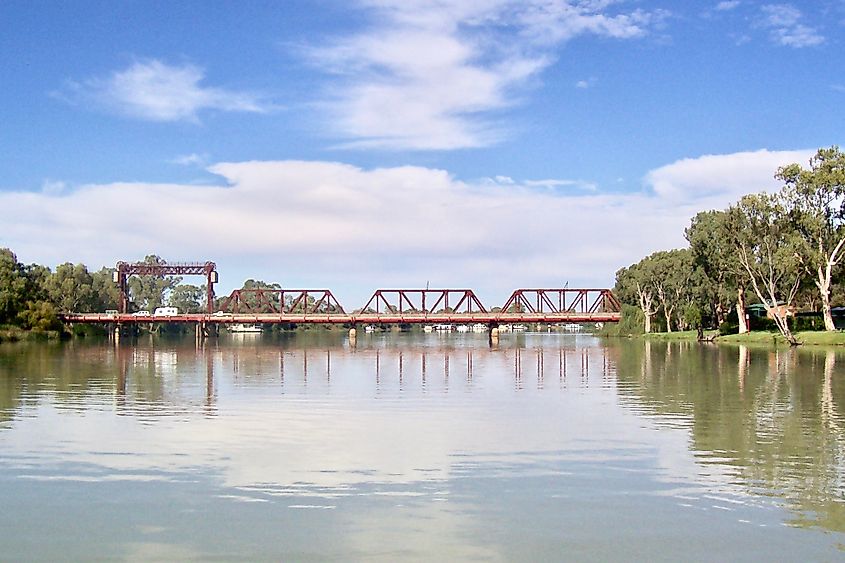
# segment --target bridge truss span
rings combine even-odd
[[[622,305],[609,289],[564,289],[518,289],[513,292],[502,308],[502,312],[511,313],[548,314],[580,314],[619,313]]]
[[[413,315],[439,313],[462,313],[466,314],[481,313],[487,313],[487,310],[472,290],[468,289],[377,289],[361,310],[361,314],[409,314]]]
[[[345,311],[331,291],[327,289],[277,289],[255,288],[251,289],[236,289],[220,303],[219,312],[235,314],[274,314],[283,315],[287,314],[298,315],[346,315]]]

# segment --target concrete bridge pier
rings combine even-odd
[[[353,325],[349,330],[348,334],[349,338],[349,343],[350,347],[354,347],[353,348],[357,346],[357,330],[355,326]]]

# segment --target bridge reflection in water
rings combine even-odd
[[[370,373],[372,390],[377,393],[385,388],[449,391],[459,377],[465,385],[471,385],[478,370],[482,373],[494,364],[497,373],[511,373],[515,390],[533,385],[542,390],[551,379],[563,385],[574,382],[586,386],[597,378],[605,385],[609,385],[616,373],[605,347],[575,345],[575,336],[562,346],[525,346],[524,337],[492,349],[487,348],[482,337],[477,338],[479,346],[461,347],[413,346],[383,349],[377,345],[369,346],[341,347],[319,346],[291,349],[269,346],[260,341],[229,346],[164,348],[128,346],[115,346],[114,350],[118,371],[115,389],[116,401],[119,407],[127,406],[127,394],[133,395],[132,379],[140,377],[134,392],[140,392],[146,379],[169,377],[191,365],[190,371],[205,372],[205,389],[204,404],[208,414],[213,414],[216,400],[216,377],[231,377],[233,385],[263,384],[276,379],[282,393],[290,388],[300,390],[319,383],[327,387],[347,375],[349,355],[354,356],[355,371]],[[155,398],[142,393],[136,400],[146,403]],[[159,400],[164,400],[166,393],[163,389]]]

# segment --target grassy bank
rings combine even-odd
[[[744,334],[736,334],[716,336],[713,342],[747,344],[787,345],[786,341],[779,333],[766,331],[754,331]],[[845,346],[845,331],[828,332],[820,331],[804,331],[794,333],[798,341],[803,345],[814,346]],[[653,341],[693,341],[697,339],[697,331],[684,331],[668,333],[653,333],[641,337]],[[705,336],[714,336],[714,331],[705,331]]]
[[[675,331],[670,333],[664,332],[645,334],[641,337],[653,341],[696,341],[698,336],[697,331]]]

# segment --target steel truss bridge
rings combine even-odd
[[[619,322],[622,305],[609,289],[574,289],[568,288],[516,289],[502,306],[488,309],[471,289],[377,289],[363,307],[350,311],[344,308],[329,289],[275,289],[267,288],[237,289],[221,301],[215,312],[213,284],[218,281],[214,262],[179,264],[130,264],[119,262],[114,276],[121,292],[120,311],[107,313],[65,313],[60,316],[66,323],[113,323],[120,324],[169,323],[223,324],[246,323],[293,324],[447,324],[482,323],[491,326],[510,323],[556,323]],[[163,315],[128,313],[128,280],[129,275],[204,275],[207,281],[207,312]]]

